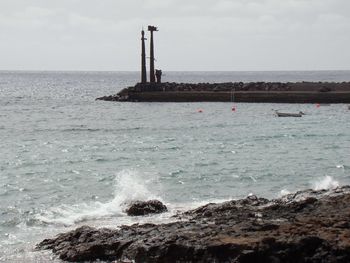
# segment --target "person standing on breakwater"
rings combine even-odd
[[[155,70],[155,74],[157,82],[157,83],[161,83],[162,71],[163,70],[157,69]]]

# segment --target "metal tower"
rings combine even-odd
[[[155,62],[154,53],[154,48],[153,33],[154,31],[158,31],[157,27],[153,26],[148,26],[148,31],[152,32],[151,33],[150,46],[150,81],[151,83],[155,83],[155,77],[154,60]]]

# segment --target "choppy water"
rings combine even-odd
[[[231,111],[232,103],[117,103],[94,101],[96,97],[111,94],[138,81],[139,73],[119,72],[0,72],[0,262],[44,262],[50,260],[52,254],[32,251],[36,242],[83,224],[114,227],[140,221],[165,222],[175,211],[186,209],[211,201],[243,197],[251,193],[271,199],[285,193],[306,188],[327,188],[350,183],[350,112],[345,104],[317,107],[311,104],[236,104],[236,112]],[[350,81],[350,71],[313,72],[168,72],[163,78],[169,81],[186,82],[266,81]],[[170,207],[171,212],[159,216],[142,218],[128,218],[123,212],[124,203],[130,200],[159,198]],[[294,112],[302,111],[308,114],[302,118],[275,118],[272,109]]]

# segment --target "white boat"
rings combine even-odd
[[[306,114],[300,111],[299,113],[284,113],[276,111],[275,111],[277,116],[280,117],[302,117],[302,116]]]

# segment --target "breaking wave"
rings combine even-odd
[[[340,183],[332,177],[330,176],[325,176],[321,178],[320,178],[311,184],[311,188],[314,190],[331,190],[336,188],[340,186]],[[294,192],[287,189],[281,189],[277,196],[280,197],[286,196],[292,192]]]
[[[143,177],[140,173],[132,170],[123,170],[116,175],[115,182],[114,198],[108,202],[104,203],[98,201],[73,205],[62,205],[58,207],[52,208],[36,216],[37,219],[44,223],[51,224],[73,225],[73,224],[89,220],[94,220],[102,218],[124,216],[125,214],[123,211],[127,203],[137,200],[146,200],[155,199],[162,200],[159,196],[154,195],[147,187],[151,182]]]
[[[319,180],[313,184],[313,189],[316,190],[330,189],[334,189],[338,187],[339,187],[339,182],[334,179],[333,177],[329,176],[325,176],[325,177]]]
[[[280,197],[290,194],[290,191],[286,189],[282,189],[279,194],[278,197]]]

